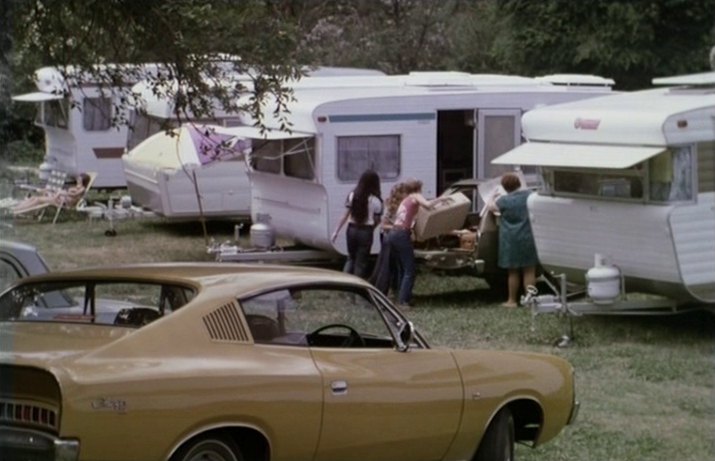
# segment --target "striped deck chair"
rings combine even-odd
[[[33,195],[44,194],[49,195],[54,194],[65,188],[67,173],[62,171],[53,170],[49,174],[47,181],[43,185],[33,184],[23,184],[15,187],[23,192],[25,200]],[[12,197],[8,197],[0,200],[0,208],[11,209],[24,200],[22,198]]]
[[[88,172],[89,179],[85,188],[81,195],[75,196],[71,196],[65,193],[69,190],[64,183],[60,189],[52,189],[46,188],[46,192],[49,197],[54,197],[49,194],[55,194],[56,200],[48,201],[13,213],[14,216],[27,215],[25,214],[39,213],[38,220],[42,220],[47,210],[54,207],[56,209],[52,223],[55,224],[60,214],[63,209],[78,209],[86,204],[86,197],[96,178],[97,172]]]

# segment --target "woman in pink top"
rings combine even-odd
[[[387,237],[391,256],[397,259],[402,270],[399,285],[398,303],[403,307],[409,307],[416,274],[416,266],[411,233],[415,218],[420,207],[430,209],[439,202],[449,200],[449,197],[442,197],[431,200],[427,200],[421,193],[422,187],[422,182],[418,180],[411,180],[406,182],[405,188],[408,195],[403,199],[398,208],[392,229]]]

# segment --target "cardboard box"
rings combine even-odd
[[[434,208],[430,210],[420,207],[415,220],[414,229],[415,240],[422,241],[441,235],[449,233],[454,230],[462,228],[471,205],[471,200],[459,191],[449,196],[450,200],[438,203]]]

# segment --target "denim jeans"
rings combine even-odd
[[[370,275],[369,259],[374,236],[374,226],[349,224],[347,230],[347,242],[348,258],[344,267],[344,271],[358,276],[366,280]]]
[[[410,231],[403,229],[395,229],[390,232],[389,241],[391,248],[391,255],[399,261],[401,272],[401,280],[399,286],[398,303],[403,304],[408,304],[412,298],[412,290],[414,285],[416,274],[416,265],[413,245]]]

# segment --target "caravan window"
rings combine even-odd
[[[609,198],[642,200],[644,190],[642,177],[634,170],[606,170],[602,171],[584,170],[555,170],[551,176],[551,185],[554,192],[570,195],[583,195]]]
[[[301,138],[297,139],[288,139],[284,141],[283,151],[284,167],[284,172],[286,176],[295,177],[297,178],[311,180],[315,178],[315,160],[314,143],[313,139]]]
[[[112,117],[112,103],[111,98],[105,97],[85,97],[83,101],[82,113],[83,115],[83,126],[86,131],[106,131],[111,127]]]
[[[161,131],[165,127],[167,129],[176,124],[169,121],[169,120],[152,117],[140,112],[132,111],[130,117],[130,121],[128,133],[127,149],[131,150],[144,140],[153,135]]]
[[[400,135],[383,135],[381,136],[350,136],[337,138],[337,159],[338,179],[345,181],[357,181],[362,173],[369,168],[377,172],[381,179],[392,179],[398,177],[400,172]]]
[[[41,107],[39,124],[41,125],[62,128],[68,128],[68,121],[69,103],[67,99],[60,99],[58,100],[54,100],[44,101]]]
[[[280,156],[282,148],[282,144],[281,141],[266,141],[254,140],[252,144],[251,162],[254,170],[263,172],[277,174],[281,174],[281,160]]]
[[[697,174],[698,178],[697,182],[698,188],[698,193],[707,192],[715,192],[715,141],[699,143],[697,149],[697,156],[698,160],[697,165]]]
[[[275,140],[266,141],[254,140],[251,161],[252,168],[257,171],[278,174],[282,172],[286,176],[310,180],[315,179],[315,143],[314,138],[299,138],[295,139]]]
[[[544,168],[544,176],[547,191],[556,195],[579,196],[589,196],[607,199],[645,201],[653,203],[663,203],[694,200],[694,160],[691,146],[684,146],[670,149],[646,161],[627,169],[574,169],[562,168],[558,169]]]

